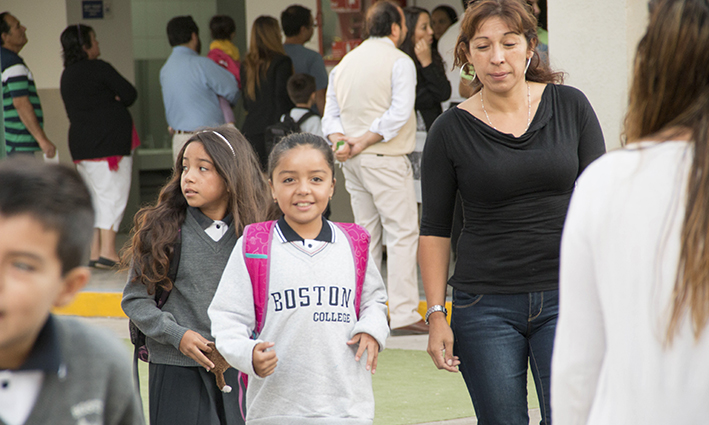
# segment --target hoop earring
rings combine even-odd
[[[468,84],[472,84],[474,81],[476,77],[476,73],[473,67],[473,69],[472,74],[468,72],[467,68],[471,65],[467,62],[461,66],[460,73],[460,79],[465,80]]]
[[[528,70],[531,63],[532,58],[533,56],[529,58],[525,68],[524,74],[526,75],[527,71]]]

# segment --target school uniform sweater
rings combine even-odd
[[[148,294],[145,286],[139,282],[132,282],[134,271],[130,273],[123,295],[122,306],[124,311],[146,336],[146,343],[150,356],[150,362],[180,366],[199,366],[196,362],[178,351],[180,342],[186,330],[192,330],[211,340],[211,326],[207,311],[228,259],[237,239],[235,232],[230,229],[218,242],[211,239],[195,217],[205,217],[197,209],[189,208],[181,232],[182,246],[179,267],[173,288],[163,308],[158,310],[153,295]]]
[[[23,423],[27,425],[51,424],[56,425],[91,424],[120,425],[143,425],[143,410],[132,380],[130,357],[124,345],[104,331],[70,318],[49,316],[24,364],[16,371],[10,371],[10,379],[3,379],[3,387],[0,391],[0,401],[6,391],[27,391],[27,387],[12,388],[17,379],[21,380],[23,373],[41,371],[43,375],[38,394],[31,410]],[[0,409],[0,424],[4,425],[3,417],[8,419],[15,416],[10,413],[17,406],[7,406]]]
[[[355,335],[364,332],[374,337],[382,350],[389,331],[386,318],[386,292],[381,276],[372,261],[368,262],[362,293],[359,320],[354,306],[355,282],[355,269],[350,246],[345,234],[333,224],[324,220],[322,235],[315,240],[300,240],[281,218],[271,244],[271,259],[268,303],[262,332],[256,340],[250,339],[255,323],[252,288],[243,255],[243,238],[239,239],[227,265],[209,311],[217,347],[231,365],[249,374],[249,385],[247,393],[247,424],[368,424],[373,422],[374,402],[370,370],[366,370],[366,352],[359,362],[354,360],[358,346],[345,344]],[[258,377],[253,370],[252,355],[254,346],[261,341],[274,342],[278,363],[273,374],[265,378]]]

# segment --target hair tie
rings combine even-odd
[[[212,130],[212,132],[224,141],[231,151],[234,157],[235,157],[235,152],[232,145],[231,145],[225,137],[216,131]]]

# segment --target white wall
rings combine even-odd
[[[110,63],[120,74],[133,83],[135,82],[134,74],[133,35],[131,21],[131,1],[117,0],[110,1],[112,11],[102,19],[82,19],[82,0],[66,0],[66,7],[67,25],[82,24],[91,26],[96,34],[101,53],[100,59]]]
[[[599,0],[591,2],[584,0],[548,0],[549,48],[552,68],[567,72],[566,84],[577,87],[584,92],[592,104],[602,126],[608,150],[619,147],[624,117],[626,110],[629,85],[632,77],[632,66],[635,50],[647,24],[647,0]]]
[[[166,59],[170,54],[172,49],[169,44],[166,30],[168,21],[176,16],[191,15],[199,28],[203,55],[207,53],[211,40],[209,28],[209,21],[216,13],[217,9],[216,0],[131,0],[132,5],[133,49],[135,59]],[[125,2],[129,0],[113,0],[114,3]]]
[[[66,25],[66,6],[63,0],[42,1],[36,0],[2,0],[0,8],[3,11],[8,11],[20,21],[27,29],[28,42],[20,53],[33,74],[38,89],[47,89],[58,88],[61,74],[63,68],[61,56],[61,48],[59,37]]]
[[[252,25],[255,19],[262,15],[269,15],[275,18],[280,22],[280,16],[282,11],[292,4],[298,4],[310,9],[314,17],[317,13],[317,0],[246,0],[246,7],[247,43],[247,49],[250,42],[251,31]],[[305,47],[318,51],[318,32],[320,29],[318,26],[310,42],[306,43]]]

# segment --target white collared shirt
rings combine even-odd
[[[226,223],[220,220],[215,220],[211,225],[204,230],[206,234],[215,241],[219,241],[226,233],[229,227]]]
[[[44,378],[44,372],[35,370],[27,371],[18,371],[2,370],[0,373],[0,419],[8,425],[21,425],[25,423],[31,412],[34,406],[42,386]]]

